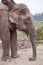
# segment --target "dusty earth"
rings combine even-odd
[[[2,52],[2,48],[0,48],[0,65],[43,65],[43,44],[38,44],[37,47],[37,57],[35,61],[29,61],[29,57],[32,55],[32,48],[31,47],[27,48],[18,49],[19,58],[14,58],[10,60],[12,61],[8,62],[4,62],[1,60]]]

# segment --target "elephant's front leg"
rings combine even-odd
[[[2,41],[2,45],[3,51],[2,60],[5,61],[9,61],[9,50],[10,38],[10,33],[9,29],[8,16],[8,11],[0,10],[1,17],[0,15],[1,19],[0,20],[0,33]]]
[[[9,61],[10,60],[9,55],[9,50],[10,38],[10,34],[9,30],[5,27],[7,29],[3,29],[4,31],[2,33],[2,41],[3,53],[2,60],[5,61]]]
[[[18,57],[17,50],[17,35],[16,28],[15,30],[10,32],[10,34],[11,38],[10,36],[11,43],[10,41],[11,47],[11,57],[13,58],[17,58]]]

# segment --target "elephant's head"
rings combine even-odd
[[[16,24],[16,27],[20,30],[26,30],[28,23],[29,25],[29,20],[30,16],[28,14],[24,15],[20,14],[22,15],[20,15],[15,12],[10,12],[9,15],[9,19],[11,23]]]
[[[23,30],[26,29],[26,20],[24,20],[28,17],[26,16],[19,15],[14,12],[10,13],[9,14],[9,19],[11,23],[16,24],[16,26],[19,30]]]

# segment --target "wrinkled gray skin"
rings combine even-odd
[[[11,23],[16,24],[17,29],[26,33],[28,37],[28,34],[30,36],[30,40],[32,45],[33,51],[33,57],[28,60],[32,60],[31,61],[36,59],[36,42],[35,35],[35,31],[33,23],[33,19],[29,10],[25,4],[18,4],[20,5],[16,5],[15,9],[9,13],[9,21],[10,19]]]
[[[32,45],[33,53],[33,54],[32,58],[29,58],[30,61],[31,59],[31,61],[36,59],[36,44],[35,40],[36,42],[35,35],[35,30],[33,25],[33,21],[29,10],[28,10],[27,6],[23,4],[20,4],[16,6],[14,11],[10,12],[6,11],[1,11],[0,9],[0,36],[2,40],[3,44],[2,42],[3,50],[3,54],[2,59],[5,61],[9,59],[9,44],[11,47],[11,57],[14,58],[17,53],[17,34],[16,29],[17,29],[24,32],[28,35],[30,36],[30,40]],[[21,6],[22,6],[22,7],[21,8]]]

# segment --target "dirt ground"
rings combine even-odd
[[[1,59],[2,53],[2,49],[0,49],[0,65],[43,65],[43,45],[41,44],[40,43],[37,47],[37,57],[35,61],[29,61],[29,58],[32,54],[32,48],[31,47],[26,49],[25,48],[23,49],[18,49],[19,58],[18,58],[14,59],[16,58],[10,60],[12,61],[9,62],[3,62]]]

